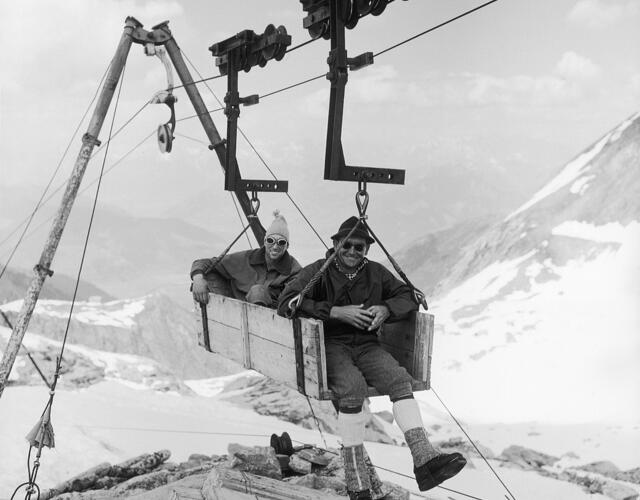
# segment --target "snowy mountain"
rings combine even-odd
[[[142,298],[102,302],[98,300],[76,302],[69,330],[68,342],[75,344],[114,353],[141,356],[154,360],[181,379],[202,378],[232,373],[239,370],[239,366],[225,358],[206,352],[197,345],[194,315],[162,294],[153,294]],[[71,302],[56,300],[39,300],[30,322],[26,338],[33,332],[58,341],[63,338]],[[2,309],[12,320],[19,311],[22,301],[15,301],[1,305]]]
[[[192,225],[187,221],[169,217],[144,217],[133,215],[122,209],[108,205],[98,203],[93,223],[81,278],[106,291],[107,297],[127,298],[146,294],[156,290],[161,290],[177,299],[188,296],[190,266],[194,259],[215,255],[228,245],[228,238],[222,237],[214,230],[209,230]],[[46,281],[62,289],[66,285],[58,283],[63,275],[76,277],[84,244],[93,200],[80,196],[75,203],[52,264],[54,275]],[[39,211],[11,263],[13,269],[30,269],[39,260],[51,223],[51,219],[59,203],[55,198]],[[8,236],[20,221],[19,217],[29,214],[33,207],[27,200],[36,199],[30,190],[13,189],[0,188],[2,207],[7,209],[0,219],[0,225],[3,235]],[[17,239],[19,231],[0,245],[0,262],[4,263]]]
[[[640,365],[636,362],[640,349],[638,305],[640,301],[640,168],[640,112],[610,131],[571,161],[527,202],[497,223],[481,219],[425,238],[406,248],[398,257],[415,284],[432,290],[431,310],[436,316],[437,335],[434,350],[434,388],[442,388],[467,419],[515,421],[587,422],[591,421],[640,422]]]

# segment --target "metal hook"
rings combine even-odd
[[[250,200],[251,208],[251,216],[253,217],[257,217],[257,213],[260,207],[260,201],[257,195],[257,191],[252,191],[252,195]]]
[[[358,181],[358,191],[355,196],[356,202],[359,214],[361,218],[366,218],[366,211],[368,206],[369,200],[369,196],[366,190],[366,181]]]

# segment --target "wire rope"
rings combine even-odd
[[[254,146],[252,142],[242,129],[238,126],[238,130],[242,136],[274,179],[278,178],[262,156]],[[285,194],[321,242],[328,251],[328,247],[313,225],[312,224],[295,201],[287,191]],[[199,72],[184,52],[182,52],[189,63],[197,74],[200,76]],[[220,100],[210,87],[206,85],[209,90],[218,103],[222,105]],[[306,81],[311,81],[319,77],[316,77]],[[302,84],[301,83],[295,86]]]
[[[42,202],[61,167],[64,160],[78,132],[88,113],[96,99],[105,78],[112,63],[109,63],[98,84],[97,88],[80,121],[76,127],[57,165],[53,173],[43,191],[34,209],[30,215],[26,220],[26,224],[18,240],[6,261],[0,273],[0,279],[2,278],[12,259],[15,253],[19,247]],[[8,237],[12,236],[20,226],[20,224]]]
[[[455,422],[460,429],[465,435],[470,443],[472,444],[476,451],[482,458],[486,464],[496,477],[508,493],[514,500],[516,498],[494,469],[490,464],[483,454],[457,419],[432,386],[430,389]]]
[[[121,126],[118,129],[111,138],[109,138],[107,142],[101,146],[92,154],[91,159],[92,159],[104,149],[115,137],[119,133],[135,119],[149,103],[147,102],[139,109]],[[39,211],[41,207],[45,205],[65,186],[68,179],[66,181],[58,185],[49,195],[44,201],[40,203],[38,208],[35,212]],[[12,235],[23,225],[30,219],[26,217],[0,242],[0,246],[7,242]]]
[[[411,37],[407,39],[395,44],[389,47],[374,54],[374,58],[378,56],[388,52],[396,48],[444,26],[464,17],[485,7],[489,5],[498,1],[499,0],[491,0],[474,8],[464,12],[450,19],[430,28]]]
[[[106,175],[123,161],[151,137],[157,133],[155,129],[151,132],[136,145],[126,153],[107,169],[105,170],[104,175]],[[56,215],[53,215],[43,221],[38,225],[26,236],[28,238],[36,232],[54,217]],[[84,186],[77,194],[81,194],[88,190],[93,185],[98,181],[98,177]],[[61,184],[45,201],[45,204],[65,185]],[[1,241],[0,245],[2,245]]]

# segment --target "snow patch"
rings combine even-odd
[[[599,242],[611,242],[622,243],[626,240],[627,228],[616,222],[608,223],[603,225],[597,226],[589,223],[576,221],[566,221],[551,230],[552,234],[558,236],[565,236]],[[632,223],[631,226],[639,224],[637,223]]]
[[[588,175],[580,178],[575,181],[570,188],[570,192],[579,196],[581,196],[585,193],[589,186],[589,184],[595,177],[595,175]]]
[[[528,201],[516,210],[507,216],[505,220],[509,220],[516,215],[526,210],[540,201],[573,181],[577,178],[585,171],[589,164],[608,142],[613,133],[608,133],[596,144],[589,150],[583,153],[567,164],[563,170],[553,179],[540,190]]]
[[[146,297],[136,299],[118,300],[102,303],[94,301],[83,301],[75,302],[73,310],[73,319],[86,324],[101,326],[110,326],[129,329],[135,326],[135,317],[144,310]],[[59,300],[39,300],[35,307],[34,314],[64,319],[68,318],[71,302]],[[23,301],[17,300],[3,305],[3,310],[16,313],[21,310]]]

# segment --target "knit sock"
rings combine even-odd
[[[418,427],[404,432],[404,436],[411,453],[415,467],[419,467],[440,454],[429,441],[427,437],[426,430],[422,427]]]
[[[348,492],[354,492],[367,491],[371,488],[371,484],[367,468],[364,457],[364,446],[361,444],[356,446],[343,446],[342,451],[342,455],[344,463],[345,475],[345,480]]]
[[[338,433],[342,439],[344,447],[351,447],[363,444],[365,431],[365,413],[361,411],[358,413],[348,413],[338,412]]]

